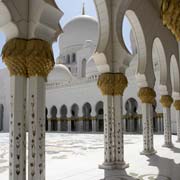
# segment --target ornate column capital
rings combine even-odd
[[[163,107],[170,108],[173,102],[173,98],[171,96],[167,95],[163,95],[162,97],[161,95],[160,103],[161,103]]]
[[[178,42],[180,39],[180,29],[179,31],[180,25],[179,17],[180,15],[180,11],[179,0],[162,0],[161,10],[161,14],[163,22],[164,25],[168,27],[167,28],[171,30],[171,31],[175,36]]]
[[[28,75],[29,77],[34,76],[39,76],[46,77],[53,68],[54,64],[54,60],[51,45],[50,47],[49,43],[43,40],[36,39],[32,39],[28,41],[26,52],[27,62],[27,69]]]
[[[176,110],[180,110],[180,100],[176,100],[174,103],[174,106]]]
[[[9,40],[4,46],[2,50],[2,58],[5,64],[6,64],[11,76],[25,76],[25,77],[27,76],[26,61],[25,55],[26,53],[26,45],[27,41],[25,39],[21,39],[15,38],[16,39]]]
[[[99,76],[98,82],[97,84],[101,91],[103,95],[112,95],[110,96],[120,95],[122,96],[126,87],[127,87],[128,83],[127,79],[125,75],[121,73],[104,73]]]
[[[156,94],[156,93],[152,88],[148,87],[144,87],[140,89],[138,93],[138,97],[141,99],[142,103],[146,103],[153,104],[155,100]]]
[[[14,38],[6,43],[2,51],[3,60],[7,66],[10,72],[11,76],[15,75],[19,75],[27,77],[34,76],[39,76],[46,77],[48,74],[52,69],[54,65],[54,60],[52,51],[51,47],[48,42],[44,41],[45,40],[32,39],[28,40],[24,39]]]

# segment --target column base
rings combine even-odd
[[[157,153],[157,151],[153,149],[154,150],[149,151],[145,151],[145,150],[140,153],[140,155],[148,155],[146,156],[151,155],[153,155]]]
[[[163,146],[161,147],[170,148],[174,147],[175,146],[171,143],[168,144],[161,145]]]
[[[118,170],[116,169],[120,170],[123,170],[129,167],[129,164],[124,163],[126,162],[119,163],[121,162],[117,163],[113,162],[115,163],[104,163],[101,165],[99,165],[99,169],[110,170],[116,170],[114,169]]]
[[[131,176],[127,174],[126,170],[105,170],[104,177],[105,178],[100,180],[138,180],[137,178],[131,177]]]

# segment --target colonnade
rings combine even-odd
[[[9,70],[11,78],[10,79],[10,89],[11,87],[10,96],[11,111],[10,122],[10,136],[9,179],[12,180],[26,180],[26,175],[26,131],[28,131],[28,180],[45,180],[45,80],[48,74],[53,67],[54,61],[52,52],[51,47],[48,42],[38,39],[34,39],[28,40],[16,38],[7,42],[4,47],[2,52],[3,60],[7,66]]]
[[[123,138],[124,130],[123,132],[122,109],[122,104],[123,92],[127,85],[127,80],[125,76],[121,73],[104,73],[99,77],[98,84],[104,98],[104,124],[105,122],[104,129],[104,163],[99,167],[107,170],[114,169],[123,169],[129,166],[124,162],[124,143]],[[140,88],[138,95],[141,100],[142,111],[143,143],[143,151],[139,154],[146,155],[152,155],[156,153],[154,146],[153,129],[153,115],[152,104],[154,103],[156,95],[155,91],[149,87]],[[163,117],[161,114],[159,117],[159,121],[161,129],[164,128],[164,147],[169,147],[169,148],[173,146],[172,142],[171,123],[170,109],[173,102],[172,96],[167,95],[163,95],[160,101],[163,107]],[[179,143],[180,137],[180,100],[175,100],[174,105],[176,110],[177,126],[177,140]],[[163,118],[164,122],[162,123]]]

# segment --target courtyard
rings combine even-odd
[[[98,165],[100,165],[103,161],[104,154],[103,147],[103,134],[76,134],[54,133],[46,133],[46,174],[47,180],[98,180],[103,179],[104,174],[103,170],[98,169]],[[130,180],[134,179],[145,180],[180,180],[180,155],[179,157],[180,149],[180,144],[176,143],[176,136],[173,137],[174,148],[169,149],[162,147],[163,141],[163,135],[155,135],[154,138],[155,149],[157,150],[157,154],[153,156],[144,156],[140,155],[141,150],[143,149],[142,144],[142,135],[125,135],[125,161],[131,165],[126,169],[126,173],[122,171],[122,180]],[[9,153],[9,137],[8,133],[0,133],[0,180],[8,180],[8,159]],[[128,175],[132,178],[124,177]]]

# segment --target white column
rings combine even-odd
[[[113,96],[105,95],[104,97],[103,95],[104,101],[104,163],[102,165],[98,166],[103,169],[114,169],[116,167],[115,160],[115,151],[114,134],[114,128],[113,105]]]
[[[68,108],[67,118],[68,124],[68,132],[72,132],[71,121],[71,114]]]
[[[92,110],[91,114],[92,118],[92,132],[96,132],[97,131],[96,126],[96,115],[95,106]]]
[[[57,131],[60,132],[61,130],[61,120],[59,116],[57,119],[57,127],[58,125]]]
[[[171,147],[173,146],[172,143],[171,127],[171,111],[169,107],[163,107],[163,111],[164,125],[164,141],[165,141],[163,146],[166,147]]]
[[[79,109],[79,115],[78,113],[79,118],[78,122],[79,126],[79,129],[78,127],[79,131],[79,132],[83,132],[83,115],[82,108]]]
[[[10,80],[11,92],[10,102],[11,106],[10,125],[10,136],[9,163],[9,180],[25,180],[26,178],[26,78],[21,76],[12,76]]]
[[[176,117],[177,131],[177,142],[180,142],[180,110],[176,110]]]
[[[177,141],[175,142],[180,142],[180,101],[179,99],[175,100],[174,105],[174,106],[176,110],[176,120],[177,134]]]
[[[143,128],[143,152],[140,153],[143,155],[150,155],[156,153],[155,149],[154,151],[153,136],[153,115],[152,104],[146,103],[142,103],[142,112]]]
[[[48,116],[47,114],[48,120],[48,132],[51,132],[51,118],[50,111],[48,111]]]
[[[29,159],[28,168],[28,180],[44,180],[45,178],[45,79],[42,77],[30,77],[29,80],[29,109],[28,115],[29,129],[29,139],[28,144],[29,150],[28,161]]]
[[[116,168],[119,169],[123,169],[128,167],[129,165],[124,163],[124,141],[123,128],[122,111],[122,96],[114,96],[113,99],[114,100],[113,103],[114,119],[112,119],[112,122],[114,122],[115,136],[115,156]]]

